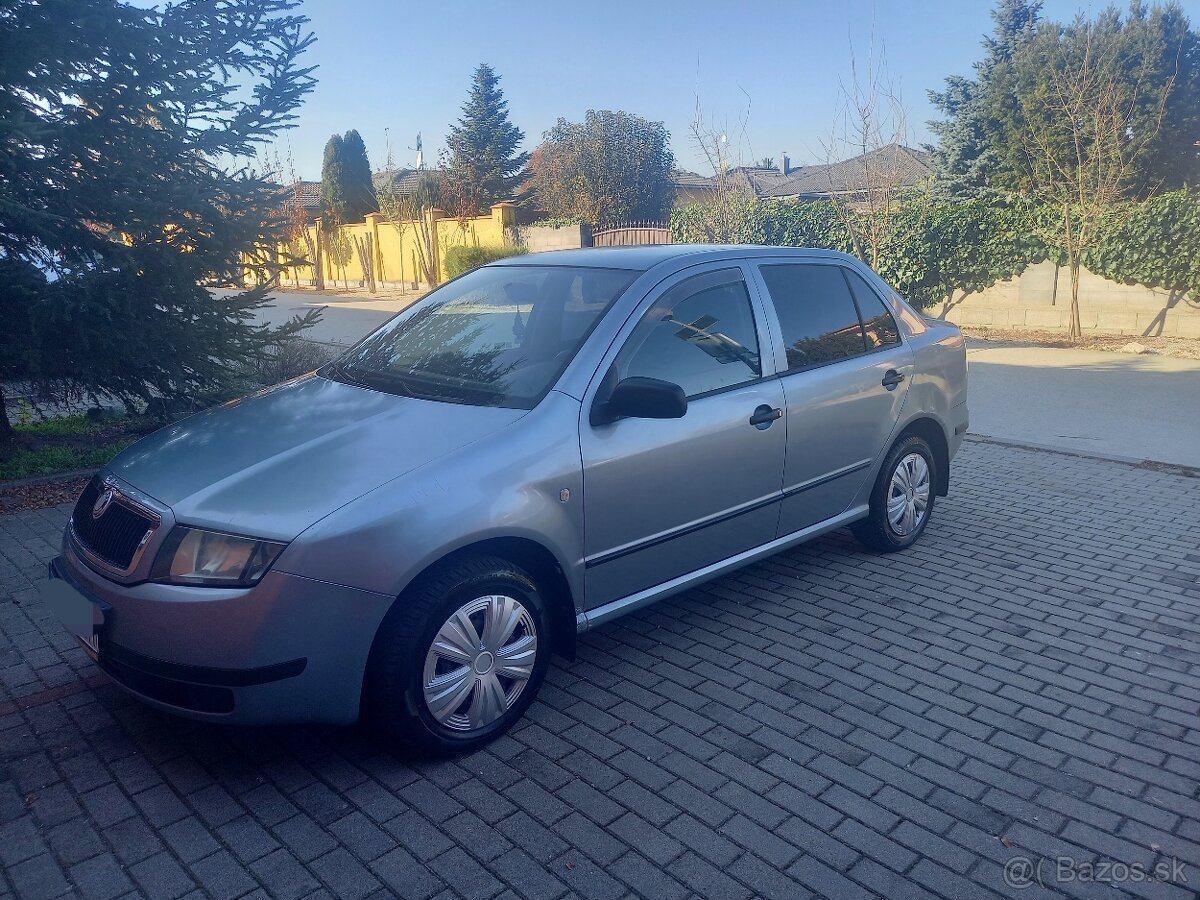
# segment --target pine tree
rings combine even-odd
[[[366,215],[378,211],[378,206],[365,144],[358,131],[353,129],[344,133],[342,147],[342,173],[347,217],[344,221],[355,222],[363,221]]]
[[[988,195],[994,189],[989,177],[1004,166],[1001,157],[1012,149],[997,132],[998,123],[1004,120],[1000,107],[1015,109],[1016,99],[1011,67],[1014,53],[1032,38],[1039,20],[1042,0],[1000,0],[991,14],[994,24],[993,34],[984,38],[985,58],[975,65],[975,79],[954,75],[947,77],[944,91],[929,91],[929,99],[946,118],[928,123],[939,143],[933,148],[939,189],[956,196],[973,197]]]
[[[246,169],[249,158],[286,128],[315,80],[298,61],[312,39],[292,0],[232,0],[219,4],[185,3],[145,10],[112,0],[9,0],[0,16],[0,388],[0,440],[12,437],[1,388],[14,382],[57,397],[109,397],[136,403],[211,395],[225,390],[239,368],[303,326],[300,322],[275,330],[255,324],[256,312],[269,301],[266,286],[282,268],[275,249],[286,235],[277,186]],[[246,291],[241,283],[248,266],[265,285]],[[210,287],[233,289],[215,303]]]
[[[1099,13],[1093,22],[1081,16],[1068,25],[1039,20],[1041,0],[1001,0],[991,14],[996,26],[993,35],[984,40],[985,57],[975,65],[975,78],[949,77],[942,92],[930,92],[930,99],[946,118],[929,124],[938,141],[935,153],[938,188],[954,196],[993,196],[1010,192],[1027,193],[1032,162],[1026,152],[1027,123],[1019,98],[1047,88],[1048,72],[1020,62],[1046,31],[1061,36],[1090,24],[1096,26],[1096,43],[1119,57],[1124,75],[1118,86],[1138,97],[1130,109],[1127,139],[1151,133],[1152,139],[1141,145],[1129,186],[1131,194],[1141,196],[1195,182],[1200,176],[1200,158],[1195,141],[1200,131],[1200,39],[1179,6],[1173,2],[1148,7],[1135,0],[1125,17],[1113,6]]]
[[[484,62],[475,69],[471,88],[458,123],[447,137],[448,156],[447,193],[457,208],[450,211],[457,215],[472,215],[480,213],[494,203],[511,198],[523,178],[529,154],[516,152],[525,134],[509,120],[508,105],[499,86],[500,76]]]
[[[324,147],[321,176],[321,193],[324,209],[323,221],[326,227],[353,221],[348,215],[347,182],[345,167],[344,139],[340,134],[333,134]]]

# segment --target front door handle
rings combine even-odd
[[[783,413],[783,409],[770,407],[769,405],[764,404],[757,407],[749,420],[750,424],[761,430],[765,430],[776,420],[782,417]]]
[[[882,380],[882,385],[886,387],[889,391],[895,389],[905,378],[904,374],[894,369],[888,369]]]

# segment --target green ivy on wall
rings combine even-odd
[[[1103,231],[1097,245],[1083,255],[1083,264],[1087,269],[1115,281],[1167,290],[1200,300],[1200,192],[1184,189],[1160,195],[1143,202],[1129,205],[1118,212]]]
[[[1029,265],[1048,259],[1064,260],[1062,251],[1040,239],[1037,221],[1053,212],[1016,199],[1006,205],[982,200],[936,203],[916,197],[900,206],[878,250],[878,273],[910,301],[924,307],[949,301],[1019,274]],[[1200,192],[1180,190],[1120,209],[1083,261],[1087,269],[1110,279],[1200,297]],[[751,201],[723,220],[732,222],[733,242],[830,249],[851,254],[851,236],[833,204],[827,201]],[[712,233],[713,210],[701,204],[676,208],[670,222],[676,242],[708,242]]]

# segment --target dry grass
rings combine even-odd
[[[0,485],[0,514],[50,507],[63,503],[74,503],[91,476],[65,478],[49,479],[31,484],[6,486]]]
[[[1030,345],[1074,349],[1119,352],[1131,344],[1141,345],[1147,352],[1170,357],[1200,360],[1200,338],[1176,337],[1172,336],[1146,337],[1141,336],[1085,333],[1079,341],[1072,342],[1064,331],[1046,331],[1030,329],[1016,329],[966,325],[960,327],[964,334],[977,339],[1015,345]]]

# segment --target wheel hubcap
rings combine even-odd
[[[890,483],[887,504],[887,518],[892,531],[901,538],[914,532],[924,521],[929,505],[931,483],[929,466],[923,456],[917,453],[910,453],[901,459],[894,472]]]
[[[537,634],[532,615],[517,599],[502,595],[489,595],[469,601],[450,616],[438,631],[427,653],[423,673],[423,691],[426,707],[435,720],[449,728],[460,731],[471,731],[490,725],[511,709],[531,677],[537,654]]]

